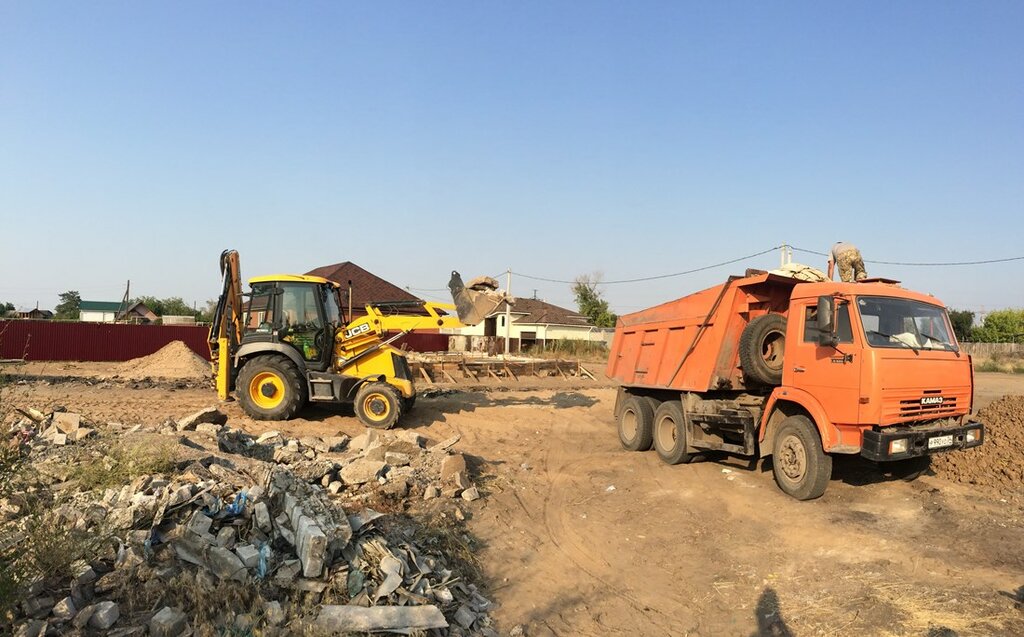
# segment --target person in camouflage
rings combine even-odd
[[[833,280],[835,266],[838,265],[841,281],[846,282],[861,281],[867,277],[861,253],[853,244],[845,242],[836,242],[829,253],[828,268],[828,279]]]

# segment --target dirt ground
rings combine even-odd
[[[670,468],[653,453],[623,452],[616,437],[612,413],[615,391],[610,385],[575,381],[533,389],[435,390],[421,397],[403,425],[435,440],[461,433],[460,449],[470,455],[477,482],[487,494],[468,526],[482,548],[479,553],[501,634],[521,623],[529,636],[552,635],[1022,635],[1024,629],[1024,492],[983,490],[925,475],[912,482],[893,480],[855,458],[838,459],[828,492],[818,501],[796,502],[776,489],[769,468],[723,457]],[[4,372],[49,378],[14,382],[5,389],[5,402],[46,411],[60,405],[98,422],[158,424],[216,402],[212,389],[189,383],[104,381],[110,365],[30,364]],[[232,424],[256,434],[273,428],[288,434],[355,435],[364,430],[348,410],[308,408],[297,421],[269,424],[248,420],[234,402],[223,406]],[[1024,375],[978,373],[976,410],[1006,394],[1024,394]]]

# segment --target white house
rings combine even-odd
[[[121,302],[113,302],[91,301],[81,300],[79,306],[80,312],[79,321],[86,322],[113,323],[122,305]]]
[[[610,328],[600,328],[591,324],[589,319],[575,312],[537,299],[517,298],[512,305],[509,314],[511,325],[509,337],[520,345],[518,349],[534,346],[543,346],[549,342],[559,340],[578,340],[609,343],[614,330]],[[471,338],[465,339],[453,339],[453,350],[472,350],[479,349],[471,344],[478,339],[472,337],[490,337],[505,338],[508,333],[506,326],[506,304],[502,303],[479,324],[452,330],[452,334]]]

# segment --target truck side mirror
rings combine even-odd
[[[817,303],[817,314],[816,318],[818,331],[818,341],[820,345],[827,346],[835,346],[839,340],[835,328],[834,316],[835,308],[833,296],[819,296]]]

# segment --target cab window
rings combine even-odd
[[[273,301],[275,288],[273,282],[264,284],[256,284],[252,286],[250,298],[247,304],[247,310],[245,322],[245,333],[263,333],[268,334],[273,331],[275,322]]]
[[[849,307],[847,303],[840,303],[837,309],[837,335],[839,338],[839,343],[853,343]],[[819,331],[817,327],[817,306],[812,305],[805,308],[804,317],[804,322],[803,341],[810,343],[817,343],[818,339]]]

